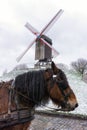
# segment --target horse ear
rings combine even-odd
[[[52,60],[51,67],[52,69],[54,74],[56,75],[58,73],[58,69],[53,61]]]

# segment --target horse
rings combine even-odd
[[[32,71],[24,73],[15,77],[15,80],[5,81],[7,82],[2,81],[0,84],[0,129],[5,130],[25,130],[29,129],[29,127],[33,119],[34,119],[35,109],[38,106],[47,104],[49,101],[49,99],[51,99],[53,103],[57,105],[60,109],[61,106],[61,111],[73,111],[78,105],[77,99],[74,93],[69,84],[66,76],[64,72],[56,66],[54,62],[52,60],[51,66],[52,67],[44,70]]]

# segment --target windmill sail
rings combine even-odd
[[[41,37],[41,41],[45,44],[52,49],[53,52],[57,55],[59,55],[59,52],[52,46],[42,38]]]
[[[64,11],[61,9],[57,12],[57,13],[51,20],[44,28],[41,32],[40,34],[41,36],[44,32],[44,34],[49,31],[49,30],[58,19]]]
[[[31,31],[34,35],[38,36],[39,32],[31,25],[27,22],[25,25],[25,27]]]
[[[18,57],[17,57],[16,61],[19,62],[27,52],[35,42],[36,40],[36,38],[33,42],[32,41],[30,45],[29,43],[29,45],[22,54]]]
[[[52,44],[51,46],[48,41],[46,41],[43,37],[42,39],[42,35],[46,33],[52,26],[57,20],[63,12],[63,11],[61,8],[57,13],[50,21],[44,28],[45,29],[42,29],[41,33],[37,32],[39,31],[37,30],[31,25],[27,22],[25,25],[25,27],[29,30],[35,35],[38,37],[26,48],[26,49],[17,59],[18,63],[27,52],[33,44],[39,40],[40,40],[40,42],[44,45],[45,44],[46,45],[51,49],[53,49],[51,50],[55,53],[54,54],[58,55],[59,53],[53,46],[52,48]],[[39,45],[40,45],[40,44],[39,43]],[[46,47],[46,46],[45,45],[45,47]]]

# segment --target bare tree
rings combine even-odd
[[[71,63],[71,65],[74,69],[76,71],[83,75],[84,73],[87,69],[87,60],[82,58],[78,59],[78,60]]]

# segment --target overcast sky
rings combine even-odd
[[[77,60],[79,58],[83,58],[87,59],[87,8],[87,0],[0,0],[0,75],[6,69],[9,71],[14,67],[19,64],[25,63],[34,64],[34,52],[35,46],[32,47],[19,63],[16,62],[16,58],[23,52],[32,41],[35,37],[32,33],[27,30],[24,25],[28,22],[33,26],[40,31],[58,11],[58,10],[63,8],[64,12],[58,20],[46,34],[48,36],[52,39],[54,48],[61,54],[54,59],[53,60],[57,63],[62,63],[69,64],[73,61]]]

